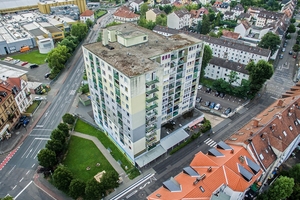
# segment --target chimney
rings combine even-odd
[[[283,100],[281,99],[279,100],[278,101],[277,106],[280,107],[284,106],[283,105]]]
[[[234,153],[234,149],[231,149],[231,153],[233,154]]]
[[[250,134],[250,136],[253,136],[254,133],[251,131]]]
[[[251,124],[255,127],[258,127],[259,121],[257,119],[253,119],[253,124]]]
[[[209,167],[207,171],[210,172],[212,171],[212,167]]]

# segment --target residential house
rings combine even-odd
[[[242,22],[241,21],[241,20],[245,20],[249,22],[250,22],[252,17],[251,14],[247,13],[241,13],[238,17],[237,15],[238,23]]]
[[[212,200],[223,199],[242,200],[249,189],[259,178],[262,174],[262,169],[246,148],[236,145],[228,145],[221,141],[213,148],[209,149],[207,155],[202,152],[197,153],[192,161],[191,160],[190,166],[184,167],[180,173],[173,178],[173,177],[163,182],[163,186],[159,188],[146,198],[149,200],[191,199]]]
[[[1,82],[0,87],[0,140],[3,140],[10,132],[14,128],[18,121],[21,114],[18,108],[17,104],[14,99],[14,95],[13,95],[11,90],[7,89]]]
[[[237,33],[223,29],[222,32],[222,36],[221,37],[226,39],[226,38],[230,39],[237,40],[241,37],[239,33]]]
[[[231,13],[232,11],[236,17],[243,13],[244,13],[244,9],[242,5],[241,4],[237,4],[234,8],[231,9]]]
[[[133,1],[129,3],[129,6],[133,12],[139,12],[140,10],[141,5],[145,3],[144,2],[143,0],[133,0]]]
[[[299,93],[300,85],[298,81],[298,84],[285,94],[284,93],[283,98],[277,100],[266,109],[255,117],[247,124],[226,140],[227,144],[239,144],[250,150],[264,171],[263,175],[260,180],[263,183],[272,178],[281,164],[288,159],[294,150],[298,145],[300,141],[300,134],[299,136],[300,128],[300,97]]]
[[[215,38],[205,35],[194,33],[189,33],[189,36],[199,39],[205,42],[206,45],[209,45],[213,52],[213,56],[234,61],[246,65],[251,61],[253,61],[256,63],[260,60],[268,61],[271,55],[271,51],[267,49],[264,49],[257,47],[250,46],[245,44],[222,38]],[[160,26],[156,26],[153,30],[155,32],[167,36],[182,32],[181,30],[172,29]]]
[[[174,7],[181,8],[184,6],[183,2],[178,0],[177,0],[172,3]]]
[[[235,20],[235,16],[234,12],[228,11],[226,11],[223,16],[223,20]]]
[[[187,35],[182,33],[166,38],[149,30],[133,24],[134,23],[127,23],[109,27],[103,30],[103,36],[102,43],[92,43],[83,45],[83,53],[86,71],[88,80],[95,123],[105,131],[112,141],[118,144],[119,148],[127,157],[132,163],[142,167],[158,157],[166,153],[166,148],[170,148],[183,140],[189,136],[185,131],[179,131],[173,134],[181,134],[177,137],[169,137],[166,147],[161,140],[161,125],[195,107],[197,90],[201,67],[204,44],[200,39],[192,39]],[[152,155],[155,151],[155,157]]]
[[[87,19],[91,20],[93,23],[95,20],[94,13],[95,12],[91,10],[87,10],[83,12],[80,16],[80,21],[84,23],[88,20]]]
[[[131,11],[128,7],[124,6],[122,6],[118,8],[113,14],[114,21],[123,23],[128,22],[137,22],[139,20],[140,16]]]
[[[8,77],[10,78],[2,79],[0,84],[7,89],[11,91],[14,97],[14,99],[17,105],[19,110],[21,113],[25,113],[26,109],[32,104],[32,97],[26,81],[18,77],[14,78],[12,77]]]
[[[281,6],[281,12],[282,12],[287,9],[287,8],[291,10],[292,14],[295,8],[296,4],[293,0],[283,0],[281,3],[282,8]]]
[[[226,11],[230,11],[230,7],[229,3],[216,1],[213,5],[213,7],[214,7],[220,12],[224,14]]]
[[[210,12],[205,8],[203,7],[197,10],[192,10],[190,11],[191,15],[191,24],[195,25],[199,23],[198,22],[202,20],[203,15],[206,15]]]
[[[240,35],[242,38],[248,36],[251,30],[251,26],[249,22],[245,20],[243,20],[239,23],[241,24],[239,24],[235,27],[234,32],[240,34]]]
[[[197,0],[198,5],[200,3],[202,4],[200,5],[205,5],[210,3],[212,1],[210,0]]]
[[[231,61],[227,59],[224,59],[216,57],[212,57],[212,58],[205,69],[205,77],[215,80],[220,79],[222,79],[228,82],[229,80],[229,76],[231,72],[236,72],[238,78],[237,81],[232,83],[232,85],[236,86],[240,86],[242,82],[242,80],[248,80],[249,78],[249,74],[247,70],[245,69],[246,67],[247,66],[240,63]]]
[[[185,9],[180,9],[182,10],[177,10],[171,13],[167,16],[167,26],[170,28],[177,29],[181,29],[185,27],[188,27],[190,24],[191,15],[189,11]]]
[[[248,8],[247,13],[249,13],[252,17],[256,19],[258,16],[258,15],[261,11],[265,11],[265,9],[257,7],[254,7],[252,6]]]
[[[151,9],[146,12],[146,19],[147,21],[151,21],[155,22],[157,17],[158,16],[162,14],[166,15],[164,11],[161,11],[161,10],[157,8],[152,8],[154,9]]]
[[[284,13],[280,13],[269,11],[264,10],[266,11],[261,11],[257,16],[255,26],[259,27],[263,27],[267,25],[282,19],[284,18]]]

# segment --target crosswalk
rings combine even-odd
[[[206,144],[212,147],[216,147],[217,146],[217,142],[216,142],[212,139],[211,138],[207,138],[204,142]]]

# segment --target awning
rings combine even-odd
[[[178,130],[172,133],[160,140],[160,143],[165,150],[167,150],[174,146],[175,145],[182,141],[188,137],[190,136],[182,129],[178,129]]]
[[[146,165],[152,161],[159,157],[165,153],[166,153],[166,150],[160,145],[157,146],[149,151],[143,154],[137,158],[135,160],[136,163],[140,168]]]
[[[190,128],[196,125],[204,120],[204,118],[202,117],[199,118],[194,120],[189,126],[189,128]]]

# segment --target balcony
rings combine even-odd
[[[147,112],[146,115],[146,120],[150,120],[152,117],[157,115],[158,113],[156,109],[151,110],[154,112]]]
[[[156,130],[157,126],[156,124],[151,126],[147,128],[146,127],[146,131],[147,133],[152,131],[155,130]]]
[[[156,132],[150,132],[145,135],[148,137],[152,137],[156,135]]]
[[[171,55],[171,60],[173,60],[177,59],[177,56],[173,55]]]
[[[193,78],[199,77],[198,76],[198,72],[195,72],[193,76]]]
[[[176,76],[176,79],[181,79],[182,78],[182,74],[180,74]]]
[[[196,60],[195,65],[199,65],[200,63],[201,62],[197,61]]]
[[[183,71],[183,68],[178,68],[177,71],[177,73],[179,73]]]
[[[178,55],[178,58],[180,58],[184,56],[184,53],[180,52]]]
[[[119,86],[119,82],[115,80],[114,82],[114,86],[118,88],[121,88]]]
[[[176,93],[181,91],[181,87],[180,87],[176,89],[175,92]]]
[[[196,58],[199,58],[201,54],[199,51],[197,54],[196,52]]]
[[[121,102],[120,98],[117,97],[116,100],[117,103],[120,104],[121,104]]]
[[[99,88],[103,89],[103,86],[101,82],[98,83]]]
[[[117,112],[118,117],[121,118],[122,118],[122,114],[119,112]]]
[[[184,60],[179,60],[178,63],[178,65],[180,65],[184,63]]]
[[[171,63],[171,68],[174,68],[175,66],[174,62]]]
[[[158,78],[155,79],[150,81],[148,81],[147,80],[146,85],[149,86],[159,82]]]
[[[158,107],[158,105],[156,104],[152,104],[154,105],[148,106],[147,105],[146,110],[147,112],[153,109]]]
[[[102,75],[101,74],[101,70],[102,69],[98,68],[97,69],[98,74]]]
[[[114,73],[114,78],[117,80],[119,80],[119,74],[118,73]]]
[[[116,95],[120,97],[120,91],[117,87],[115,90]]]
[[[122,127],[123,125],[123,123],[121,119],[119,119],[118,122]]]
[[[175,86],[176,85],[173,84],[169,85],[169,89],[173,89]]]
[[[159,91],[158,88],[153,88],[155,89],[152,89],[148,91],[146,91],[146,94],[149,95],[151,94]]]
[[[152,97],[146,98],[146,102],[149,103],[150,103],[158,99],[158,97],[156,95]]]
[[[182,82],[181,84],[181,81],[177,81],[179,82],[176,82],[176,87],[179,86],[181,86]]]
[[[198,72],[199,70],[196,66],[194,69],[194,72]]]
[[[175,94],[175,99],[180,98],[180,93],[176,93],[178,94]]]

